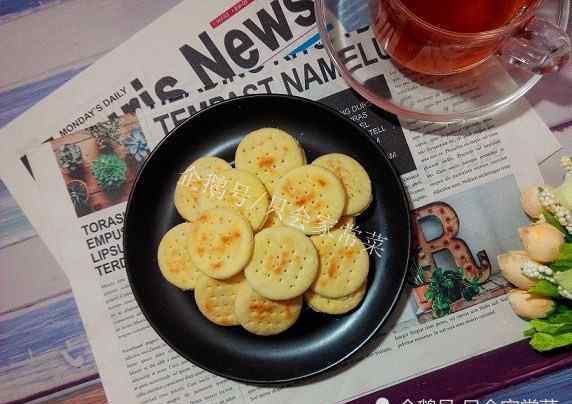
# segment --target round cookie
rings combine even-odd
[[[193,221],[203,208],[201,205],[201,196],[204,192],[205,183],[212,177],[232,168],[228,162],[216,157],[203,157],[192,163],[179,178],[175,191],[174,200],[176,209],[182,217],[189,221]]]
[[[331,153],[318,158],[311,164],[325,168],[333,172],[337,177],[341,179],[347,194],[347,203],[344,212],[345,215],[357,215],[362,212],[368,207],[372,200],[372,186],[371,181],[367,173],[361,164],[354,159],[346,155],[337,153]]]
[[[369,269],[369,256],[363,244],[352,232],[345,229],[341,229],[319,236],[313,236],[311,239],[317,249],[320,261],[319,274],[311,288],[315,292],[325,297],[332,298],[338,298],[354,293],[365,283]]]
[[[218,208],[201,213],[193,224],[188,241],[188,251],[195,266],[206,275],[218,279],[226,279],[242,271],[251,257],[253,245],[253,232],[248,222],[240,215],[231,209]]]
[[[182,223],[172,228],[164,235],[159,244],[157,256],[158,256],[158,264],[161,272],[167,281],[179,288],[183,290],[190,290],[194,289],[197,280],[201,273],[193,264],[188,253],[187,246],[187,240],[193,226],[189,223]]]
[[[364,283],[357,291],[346,296],[334,299],[322,296],[311,290],[309,290],[304,294],[304,298],[307,304],[315,311],[323,313],[335,315],[340,314],[344,314],[352,310],[358,306],[364,298],[366,290],[366,283]]]
[[[315,248],[310,239],[299,231],[288,227],[275,227],[266,229],[255,235],[254,250],[251,259],[245,270],[245,275],[250,286],[265,298],[276,300],[286,300],[302,295],[310,286],[317,276],[318,268],[318,256]]]
[[[241,286],[244,286],[245,281],[243,273],[240,273],[226,280],[218,280],[206,276],[202,276],[197,283],[195,291],[195,299],[197,306],[202,314],[209,320],[214,323],[223,326],[229,326],[238,325],[239,323],[234,311],[236,296]]]
[[[306,163],[305,153],[294,138],[284,131],[274,128],[263,128],[250,133],[242,140],[237,149],[235,157],[235,162],[236,168],[247,171],[257,176],[264,184],[269,191],[272,192],[275,182],[282,176],[293,169],[302,166]]]
[[[308,165],[292,170],[281,178],[276,184],[273,196],[273,202],[281,205],[277,213],[282,223],[300,230],[309,235],[321,234],[330,230],[339,220],[345,208],[346,200],[346,194],[341,181],[330,171],[318,166]]]
[[[278,334],[288,329],[296,322],[300,315],[303,302],[302,296],[287,300],[275,301],[267,299],[257,293],[247,284],[241,287],[236,298],[235,305],[235,313],[240,325],[250,332],[262,336],[266,336]]]

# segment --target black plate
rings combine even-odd
[[[213,373],[244,382],[265,383],[290,382],[314,375],[342,362],[364,345],[381,326],[394,306],[403,286],[409,260],[410,236],[409,208],[402,183],[384,153],[375,142],[356,125],[329,107],[302,98],[274,95],[259,95],[238,98],[217,104],[196,114],[175,130],[157,146],[141,170],[132,191],[127,208],[124,241],[127,271],[134,294],[146,318],[166,343],[191,362]],[[357,310],[342,316],[321,315],[305,307],[298,322],[284,333],[273,337],[261,337],[250,334],[240,327],[222,327],[212,324],[201,315],[195,304],[192,292],[179,291],[164,280],[158,268],[156,250],[163,234],[182,221],[174,206],[173,193],[180,173],[197,158],[207,155],[215,155],[233,162],[236,147],[247,133],[262,127],[278,127],[295,136],[305,149],[309,162],[325,153],[338,152],[352,156],[366,168],[374,185],[374,202],[357,220],[363,242],[367,232],[377,232],[388,238],[381,258],[371,254],[369,286],[366,298]]]

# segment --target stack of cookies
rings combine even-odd
[[[197,306],[203,315],[213,323],[223,326],[240,325],[252,333],[263,336],[277,334],[291,327],[300,316],[304,300],[313,311],[330,314],[343,314],[357,307],[366,294],[369,257],[364,245],[354,233],[355,218],[368,207],[372,199],[371,181],[363,167],[351,157],[337,153],[321,156],[308,166],[304,151],[298,142],[283,130],[265,127],[248,134],[237,147],[234,169],[228,162],[216,157],[203,157],[193,163],[179,179],[174,196],[176,209],[186,222],[176,226],[165,234],[158,247],[158,262],[161,272],[168,281],[182,290],[193,290]]]

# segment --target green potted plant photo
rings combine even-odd
[[[112,119],[105,122],[101,122],[87,129],[88,133],[95,139],[98,149],[103,152],[108,152],[112,150],[114,144],[119,144],[119,133],[120,123],[118,119]]]
[[[432,303],[433,316],[437,318],[451,313],[453,303],[461,299],[466,301],[470,301],[481,292],[481,287],[477,278],[472,279],[468,279],[461,268],[449,269],[445,269],[438,267],[434,271],[425,294],[425,298]]]
[[[134,128],[126,138],[122,142],[122,143],[126,150],[129,157],[136,162],[140,163],[149,155],[150,151],[145,138],[139,128]]]
[[[88,191],[87,186],[84,181],[78,180],[71,180],[67,185],[68,191],[75,209],[78,215],[82,215],[86,213],[91,209],[88,203],[89,195]]]
[[[72,175],[76,177],[80,175],[83,168],[83,161],[81,149],[78,145],[74,144],[65,144],[60,147],[58,157],[58,161],[61,168],[66,170]]]
[[[121,188],[127,180],[127,167],[124,161],[120,157],[113,153],[106,153],[100,155],[97,159],[93,161],[91,168],[92,174],[93,174],[100,189],[107,194],[113,195],[120,191]]]

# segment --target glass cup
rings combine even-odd
[[[446,30],[431,24],[420,18],[405,6],[401,0],[377,0],[377,10],[374,23],[375,34],[382,45],[395,62],[413,71],[430,75],[448,75],[468,70],[482,63],[495,53],[502,61],[518,66],[536,74],[546,74],[559,70],[569,59],[571,48],[570,39],[563,29],[534,15],[544,0],[531,0],[505,25],[489,31],[474,33],[461,33]]]

